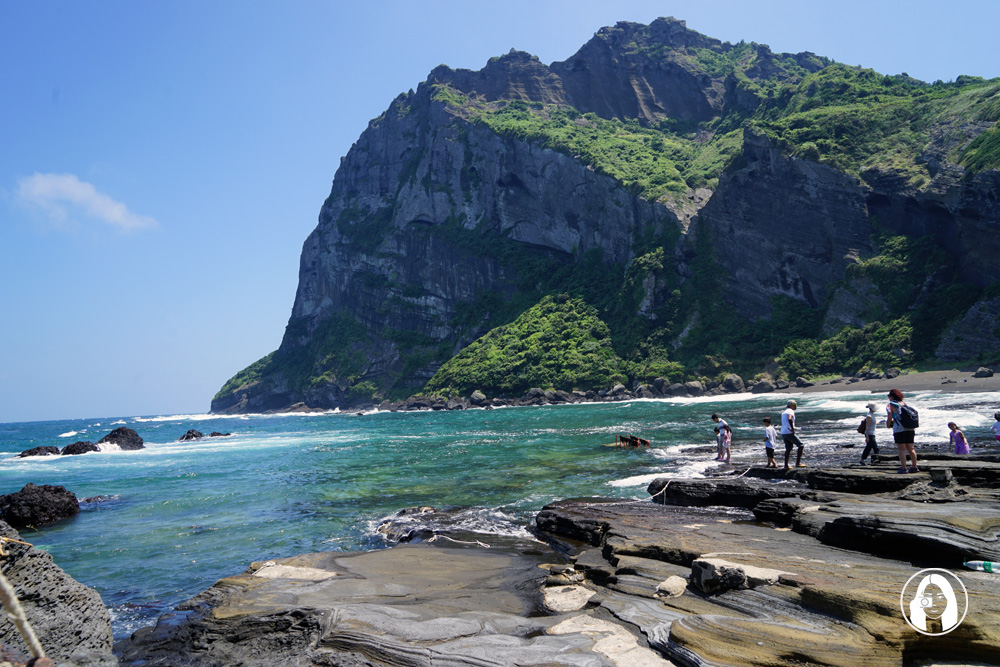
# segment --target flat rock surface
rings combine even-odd
[[[115,648],[124,665],[396,665],[571,665],[583,667],[630,664],[617,654],[643,648],[642,637],[616,622],[607,627],[566,625],[553,627],[582,613],[546,615],[541,609],[541,582],[547,575],[540,552],[522,553],[512,549],[465,548],[418,544],[359,554],[321,553],[274,561],[274,565],[255,563],[246,574],[225,579],[181,607],[178,614],[163,617],[155,628],[142,629]],[[661,660],[641,664],[669,664],[654,653],[641,655]],[[632,642],[623,641],[623,632]]]

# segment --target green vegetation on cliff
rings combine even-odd
[[[483,386],[497,395],[519,396],[532,387],[564,389],[597,389],[628,380],[622,369],[623,363],[613,351],[608,326],[597,317],[597,311],[580,299],[564,295],[556,297],[546,297],[512,322],[494,329],[468,346],[442,366],[428,383],[425,389],[429,393],[468,395]]]

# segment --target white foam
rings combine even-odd
[[[58,435],[57,437],[61,438],[65,438],[72,437],[80,434],[79,433],[78,431],[71,431]]]

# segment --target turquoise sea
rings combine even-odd
[[[230,416],[172,415],[0,424],[0,494],[16,491],[28,483],[63,485],[85,501],[79,516],[38,530],[22,529],[22,538],[51,553],[57,563],[76,579],[98,590],[111,611],[116,639],[121,638],[225,576],[242,572],[250,562],[322,550],[365,550],[389,546],[374,527],[400,509],[420,505],[451,508],[448,525],[487,543],[505,536],[525,536],[533,514],[551,500],[586,495],[646,499],[645,485],[657,476],[693,477],[715,468],[712,412],[719,412],[734,428],[733,469],[763,462],[761,417],[778,418],[788,396],[774,394],[444,412]],[[853,462],[859,455],[857,425],[871,396],[866,391],[800,395],[798,416],[809,465]],[[996,444],[987,430],[1000,403],[1000,393],[925,393],[909,397],[922,416],[917,443],[947,449],[947,421],[960,423],[974,446]],[[145,450],[96,452],[78,456],[15,458],[17,453],[41,445],[63,446],[79,440],[95,441],[122,425],[135,429],[146,442]],[[603,446],[627,431],[652,440],[651,449],[629,450]],[[231,432],[229,437],[177,442],[187,430]]]

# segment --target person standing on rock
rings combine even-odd
[[[915,429],[904,427],[900,414],[905,403],[903,392],[895,388],[890,390],[888,394],[889,402],[886,407],[887,416],[886,425],[892,428],[894,440],[896,444],[901,465],[897,473],[914,473],[919,472],[914,444]],[[909,455],[912,466],[908,469],[906,463],[906,455]]]
[[[764,439],[765,451],[768,461],[767,468],[778,468],[774,457],[774,453],[777,437],[777,433],[772,424],[770,417],[764,417],[763,421],[765,429]]]
[[[724,436],[725,430],[728,426],[727,422],[719,417],[717,414],[712,414],[711,418],[717,425],[716,429],[717,447],[717,455],[716,460],[720,461],[724,459]]]
[[[994,413],[995,422],[990,429],[994,434],[997,440],[1000,441],[1000,412]]]
[[[865,417],[865,448],[861,456],[860,465],[866,465],[866,459],[871,453],[871,462],[873,465],[879,463],[879,450],[876,443],[875,430],[877,421],[874,413],[877,408],[876,403],[870,403],[866,406],[869,411]]]
[[[722,429],[724,462],[730,462],[731,453],[732,431],[727,423],[726,426]]]
[[[789,460],[791,451],[793,447],[797,446],[797,454],[796,467],[805,467],[801,462],[804,445],[798,437],[795,419],[795,412],[797,409],[797,402],[793,400],[789,400],[786,409],[782,414],[782,420],[781,433],[785,446],[784,469],[789,469]]]

